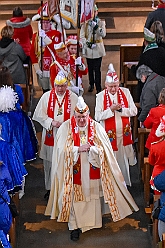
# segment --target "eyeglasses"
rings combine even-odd
[[[67,84],[60,85],[56,85],[55,83],[55,87],[59,88],[63,88],[67,87]]]
[[[76,116],[74,117],[78,120],[83,119],[84,120],[89,116],[87,115],[83,116]]]

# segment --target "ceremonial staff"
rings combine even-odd
[[[43,37],[41,37],[41,62],[40,60],[41,64],[41,72],[43,69],[43,51],[42,53],[43,48],[42,50],[43,44]],[[43,27],[43,0],[41,0],[41,30]]]
[[[79,46],[80,32],[80,27],[81,29],[80,23],[81,9],[81,0],[78,0],[78,9],[77,24],[77,59],[79,56]],[[76,65],[76,86],[78,86],[78,65]]]

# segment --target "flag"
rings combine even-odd
[[[60,6],[61,16],[65,19],[72,23],[72,24],[76,29],[77,25],[78,11],[78,1],[80,0],[60,0]]]
[[[61,0],[48,0],[48,11],[50,19],[51,19],[52,16],[58,13],[59,13],[59,1]]]
[[[94,0],[80,0],[81,2],[81,9],[80,20],[80,24],[82,24],[92,19],[94,14],[93,8],[94,10]]]

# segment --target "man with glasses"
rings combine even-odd
[[[101,123],[105,129],[111,143],[114,153],[123,175],[126,183],[129,186],[131,186],[130,174],[129,169],[129,165],[136,165],[136,159],[134,151],[132,145],[133,141],[132,140],[132,136],[130,118],[132,116],[137,116],[137,109],[134,103],[130,92],[127,88],[119,87],[119,80],[112,64],[110,64],[105,83],[106,88],[101,92],[97,95],[96,99],[95,116],[95,120]]]
[[[43,94],[36,107],[33,117],[33,119],[41,124],[43,128],[41,145],[40,156],[43,160],[44,169],[45,177],[45,187],[47,191],[44,198],[48,200],[51,184],[51,176],[52,156],[53,148],[56,134],[58,129],[64,121],[68,120],[73,114],[75,105],[76,105],[78,97],[74,93],[67,89],[67,80],[61,71],[57,75],[54,82],[54,88],[50,91]]]
[[[52,170],[51,174],[52,182],[50,195],[45,214],[51,216],[51,220],[57,217],[57,221],[62,222],[68,222],[68,226],[71,231],[70,236],[71,240],[75,241],[79,240],[80,231],[84,232],[94,228],[102,228],[102,214],[111,213],[113,221],[119,221],[138,209],[135,203],[127,189],[121,172],[114,156],[110,142],[106,133],[103,127],[89,116],[89,108],[80,95],[74,111],[74,116],[62,124],[59,129],[56,136],[57,143],[54,146],[52,160]]]

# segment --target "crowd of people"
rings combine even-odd
[[[0,49],[0,235],[3,235],[7,243],[7,235],[11,226],[12,218],[9,208],[3,200],[2,196],[9,202],[9,195],[18,193],[20,200],[24,194],[25,178],[28,173],[25,166],[26,162],[35,159],[38,151],[38,142],[33,121],[39,122],[42,127],[42,135],[39,156],[43,161],[45,185],[46,192],[44,196],[47,202],[45,214],[60,222],[67,222],[71,240],[75,241],[79,240],[80,233],[95,228],[102,228],[102,214],[110,213],[114,222],[118,221],[139,210],[128,189],[132,184],[130,174],[130,166],[137,164],[136,153],[133,144],[131,117],[138,115],[139,126],[152,129],[145,146],[149,152],[149,161],[154,167],[150,183],[155,192],[165,191],[162,184],[164,172],[164,158],[165,110],[165,52],[164,23],[159,19],[154,19],[149,15],[144,28],[144,39],[143,50],[137,66],[129,64],[129,68],[139,81],[140,112],[139,113],[129,90],[121,86],[118,76],[112,63],[109,64],[104,84],[101,81],[101,67],[102,59],[106,54],[103,39],[106,35],[106,23],[98,17],[98,8],[96,4],[92,7],[92,12],[88,10],[89,1],[87,0],[84,6],[85,11],[81,18],[80,38],[74,35],[67,36],[65,30],[70,28],[71,23],[57,14],[50,17],[48,11],[48,2],[44,3],[32,20],[38,22],[38,31],[34,33],[31,24],[31,20],[23,15],[23,10],[19,7],[14,8],[12,17],[1,30]],[[21,106],[24,100],[21,85],[26,84],[27,80],[24,64],[32,65],[37,76],[37,81],[43,93],[34,111],[32,119],[23,111]],[[83,81],[83,75],[88,75],[89,83],[88,92],[92,92],[96,86],[96,103],[94,120],[90,116],[89,107],[83,99],[84,90]],[[160,216],[159,230],[160,240],[164,229],[164,217],[162,212]],[[165,4],[162,0],[155,13],[159,11]],[[163,206],[164,192],[161,198]],[[81,48],[82,56],[78,54]],[[6,216],[4,222],[3,211]]]

